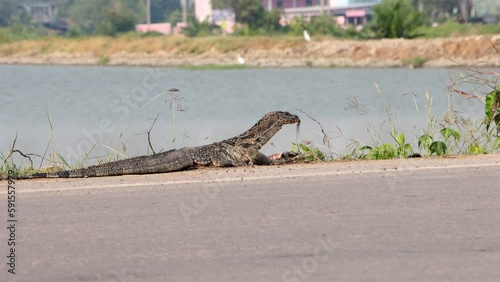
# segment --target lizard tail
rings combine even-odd
[[[45,178],[57,178],[84,177],[84,175],[79,175],[78,173],[74,173],[74,171],[60,171],[58,172],[38,173],[36,173],[24,176],[18,176],[17,179],[26,179]]]
[[[85,177],[85,174],[81,173],[86,170],[83,169],[77,169],[79,170],[62,171],[46,173],[44,173],[32,174],[33,178],[78,178]]]

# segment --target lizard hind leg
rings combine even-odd
[[[220,150],[213,150],[215,151],[211,152],[210,157],[212,164],[217,167],[224,167],[243,166],[247,164],[237,156],[232,156]]]

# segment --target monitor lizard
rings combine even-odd
[[[152,155],[142,156],[96,165],[90,166],[86,168],[53,172],[31,174],[20,178],[75,178],[92,177],[115,176],[133,174],[145,174],[173,172],[199,166],[211,166],[222,167],[241,166],[249,164],[264,165],[279,164],[286,161],[282,159],[272,160],[259,151],[285,124],[300,124],[299,117],[288,112],[278,111],[268,113],[256,123],[253,127],[241,134],[232,138],[206,145],[195,147],[187,147],[179,149],[175,149]]]

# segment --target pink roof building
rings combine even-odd
[[[140,24],[136,25],[136,31],[139,32],[143,33],[150,32],[158,32],[166,35],[171,34],[172,28],[170,23],[157,23],[153,24]]]

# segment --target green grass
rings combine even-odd
[[[111,60],[108,56],[102,56],[102,58],[101,56],[97,62],[97,65],[99,65],[103,66],[108,64],[112,61]]]
[[[463,36],[470,35],[491,34],[500,34],[500,24],[481,25],[477,24],[460,24],[456,22],[452,21],[448,21],[436,27],[429,26],[421,27],[416,30],[416,33],[422,35],[419,37],[428,38],[432,38],[447,37],[455,35],[459,35]]]
[[[420,68],[424,66],[424,65],[427,61],[427,59],[419,56],[415,56],[417,57],[413,57],[405,61],[406,64],[411,68]]]
[[[327,135],[319,122],[313,119],[320,127],[324,135],[323,140],[325,151],[318,150],[317,145],[309,145],[301,144],[300,147],[304,153],[304,160],[331,160],[334,154],[343,159],[367,159],[376,160],[413,157],[418,156],[424,157],[454,155],[474,155],[500,152],[500,85],[484,96],[484,118],[472,120],[461,117],[453,107],[453,99],[465,99],[461,96],[450,96],[449,107],[445,114],[435,115],[432,111],[432,97],[426,92],[425,99],[425,118],[427,122],[426,126],[414,131],[413,142],[410,141],[412,136],[406,136],[398,130],[397,124],[392,117],[400,115],[387,109],[398,108],[385,101],[383,95],[377,87],[381,102],[381,107],[386,113],[387,119],[379,125],[375,125],[369,122],[364,123],[366,131],[370,137],[369,142],[355,139],[351,137],[346,138],[351,142],[343,152],[335,152],[330,149],[331,136]],[[350,105],[347,109],[362,111],[367,108],[356,100],[355,106]],[[475,72],[470,70],[466,76],[469,80],[472,76],[481,77],[480,69]],[[415,103],[417,117],[422,115]],[[500,79],[497,74],[493,81]],[[317,156],[330,156],[323,159]],[[481,104],[480,99],[474,100]],[[299,146],[295,145],[294,150]]]
[[[15,25],[7,28],[0,28],[0,44],[13,42],[17,41],[30,40],[37,39],[47,35],[47,31],[40,27],[32,27],[19,25]]]

